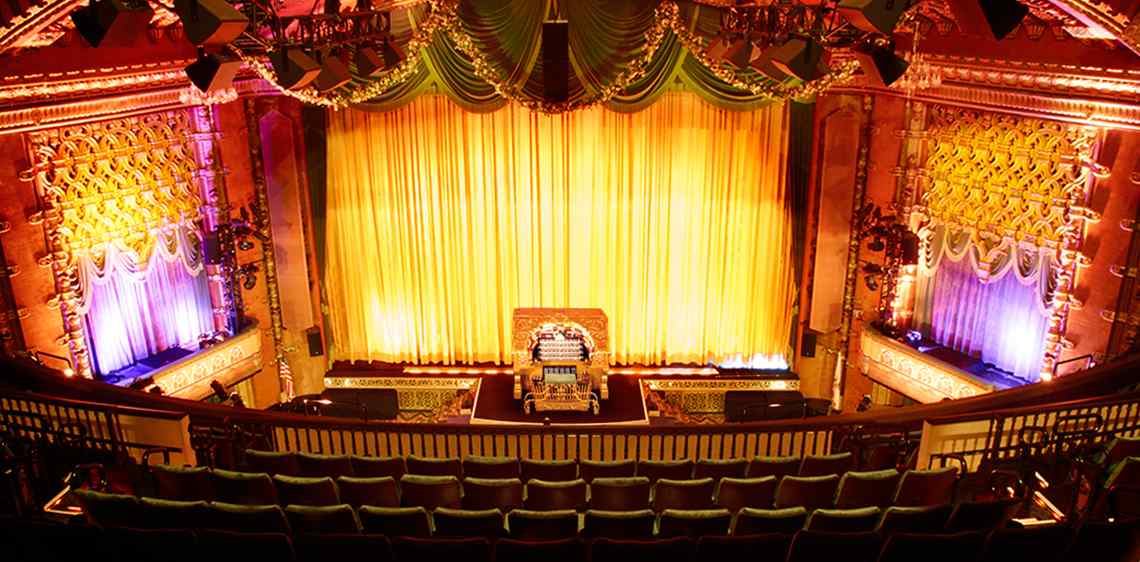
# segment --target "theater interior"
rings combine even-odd
[[[0,543],[4,560],[43,562],[358,561],[704,561],[718,558],[781,562],[1139,562],[1140,553],[1140,0],[5,0],[0,5]]]

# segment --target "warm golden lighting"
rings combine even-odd
[[[326,281],[335,359],[424,363],[511,362],[511,313],[517,307],[597,307],[609,316],[612,358],[620,364],[710,363],[731,355],[778,357],[786,356],[794,289],[790,253],[792,231],[785,200],[786,112],[781,105],[750,112],[730,112],[707,105],[691,94],[676,93],[639,112],[626,115],[598,108],[554,116],[536,114],[512,105],[486,115],[466,112],[442,96],[425,96],[400,109],[384,113],[330,112]]]

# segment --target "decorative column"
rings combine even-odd
[[[838,410],[842,408],[846,369],[845,361],[848,354],[851,328],[855,305],[855,295],[858,279],[860,250],[862,245],[858,230],[853,224],[850,233],[848,247],[848,259],[846,267],[839,340],[836,367],[833,380],[832,397],[833,409]],[[871,95],[862,95],[863,122],[859,143],[852,203],[853,217],[863,207],[867,187],[869,152],[871,142],[874,99]]]
[[[272,240],[267,182],[266,181],[256,98],[248,98],[244,101],[250,150],[251,167],[254,183],[255,198],[252,210],[256,216],[256,224],[262,252],[262,270],[267,291],[267,297],[274,347],[275,358],[280,384],[280,402],[288,402],[294,398],[294,382],[286,354],[282,313],[277,277],[276,261]]]
[[[922,164],[925,158],[926,105],[920,101],[908,100],[905,107],[905,128],[896,132],[902,139],[900,150],[899,165],[891,173],[896,176],[896,192],[891,208],[900,223],[914,231],[917,225],[911,223],[911,212],[919,194],[919,183],[924,175]],[[914,285],[917,265],[905,265],[896,257],[890,257],[885,267],[884,288],[880,297],[880,309],[888,314],[887,321],[896,328],[909,329],[912,314]]]

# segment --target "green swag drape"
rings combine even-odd
[[[530,99],[542,99],[542,63],[540,55],[542,22],[555,13],[568,20],[571,67],[570,102],[590,100],[619,77],[622,71],[644,54],[645,34],[654,26],[659,0],[612,1],[602,0],[464,0],[457,6],[461,28],[505,79],[505,86]],[[708,103],[726,109],[743,111],[755,109],[774,101],[727,84],[686,51],[672,31],[667,31],[663,42],[640,79],[609,101],[608,109],[625,112],[640,111],[667,91],[678,89],[693,92]],[[408,80],[355,108],[370,111],[386,111],[400,107],[424,93],[443,94],[468,111],[489,113],[508,103],[490,84],[477,76],[472,62],[455,46],[445,31],[439,30],[422,52],[419,66]],[[681,19],[691,32],[707,37],[716,33],[720,25],[720,10],[681,2]],[[428,16],[426,6],[395,12],[392,17],[393,32],[398,43],[404,45]],[[746,70],[754,80],[759,76]]]

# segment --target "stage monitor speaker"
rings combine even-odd
[[[243,33],[249,24],[246,16],[224,0],[174,0],[173,7],[180,19],[187,38],[196,46],[223,46],[229,44]]]
[[[1015,0],[949,0],[948,4],[961,31],[967,34],[980,35],[988,39],[997,40],[1003,39],[1017,27],[1028,13],[1028,8]]]
[[[242,61],[238,59],[232,59],[214,54],[207,54],[199,57],[196,61],[185,68],[185,73],[193,85],[204,93],[225,89],[231,87],[234,78],[241,67]]]
[[[910,4],[907,0],[841,0],[837,6],[837,11],[847,19],[852,25],[861,30],[872,33],[879,33],[885,35],[891,35],[901,17]]]
[[[145,0],[92,0],[91,4],[78,9],[71,14],[71,18],[77,31],[85,41],[93,47],[105,46],[120,47],[131,46],[147,29],[154,13]]]
[[[323,341],[320,326],[314,326],[305,331],[309,350],[309,355],[314,357],[323,355]]]
[[[303,88],[315,80],[321,71],[321,65],[300,48],[291,47],[277,50],[269,54],[269,58],[279,85],[285,89],[294,90]]]
[[[791,39],[780,45],[770,48],[771,62],[777,69],[786,74],[804,81],[810,81],[821,77],[824,71],[821,66],[825,52],[823,46],[813,40]]]
[[[904,75],[908,67],[908,62],[894,53],[891,49],[880,47],[871,47],[866,49],[854,51],[855,57],[866,75],[878,85],[889,86]]]
[[[815,357],[818,333],[809,329],[805,328],[802,333],[802,339],[801,356],[810,358]]]
[[[222,251],[219,237],[217,231],[212,231],[205,234],[203,241],[203,251],[207,265],[219,265],[222,261]]]
[[[543,78],[544,100],[550,102],[564,102],[568,100],[569,94],[569,76],[571,71],[569,57],[568,34],[568,23],[564,21],[548,21],[543,23],[541,52],[542,50]]]

